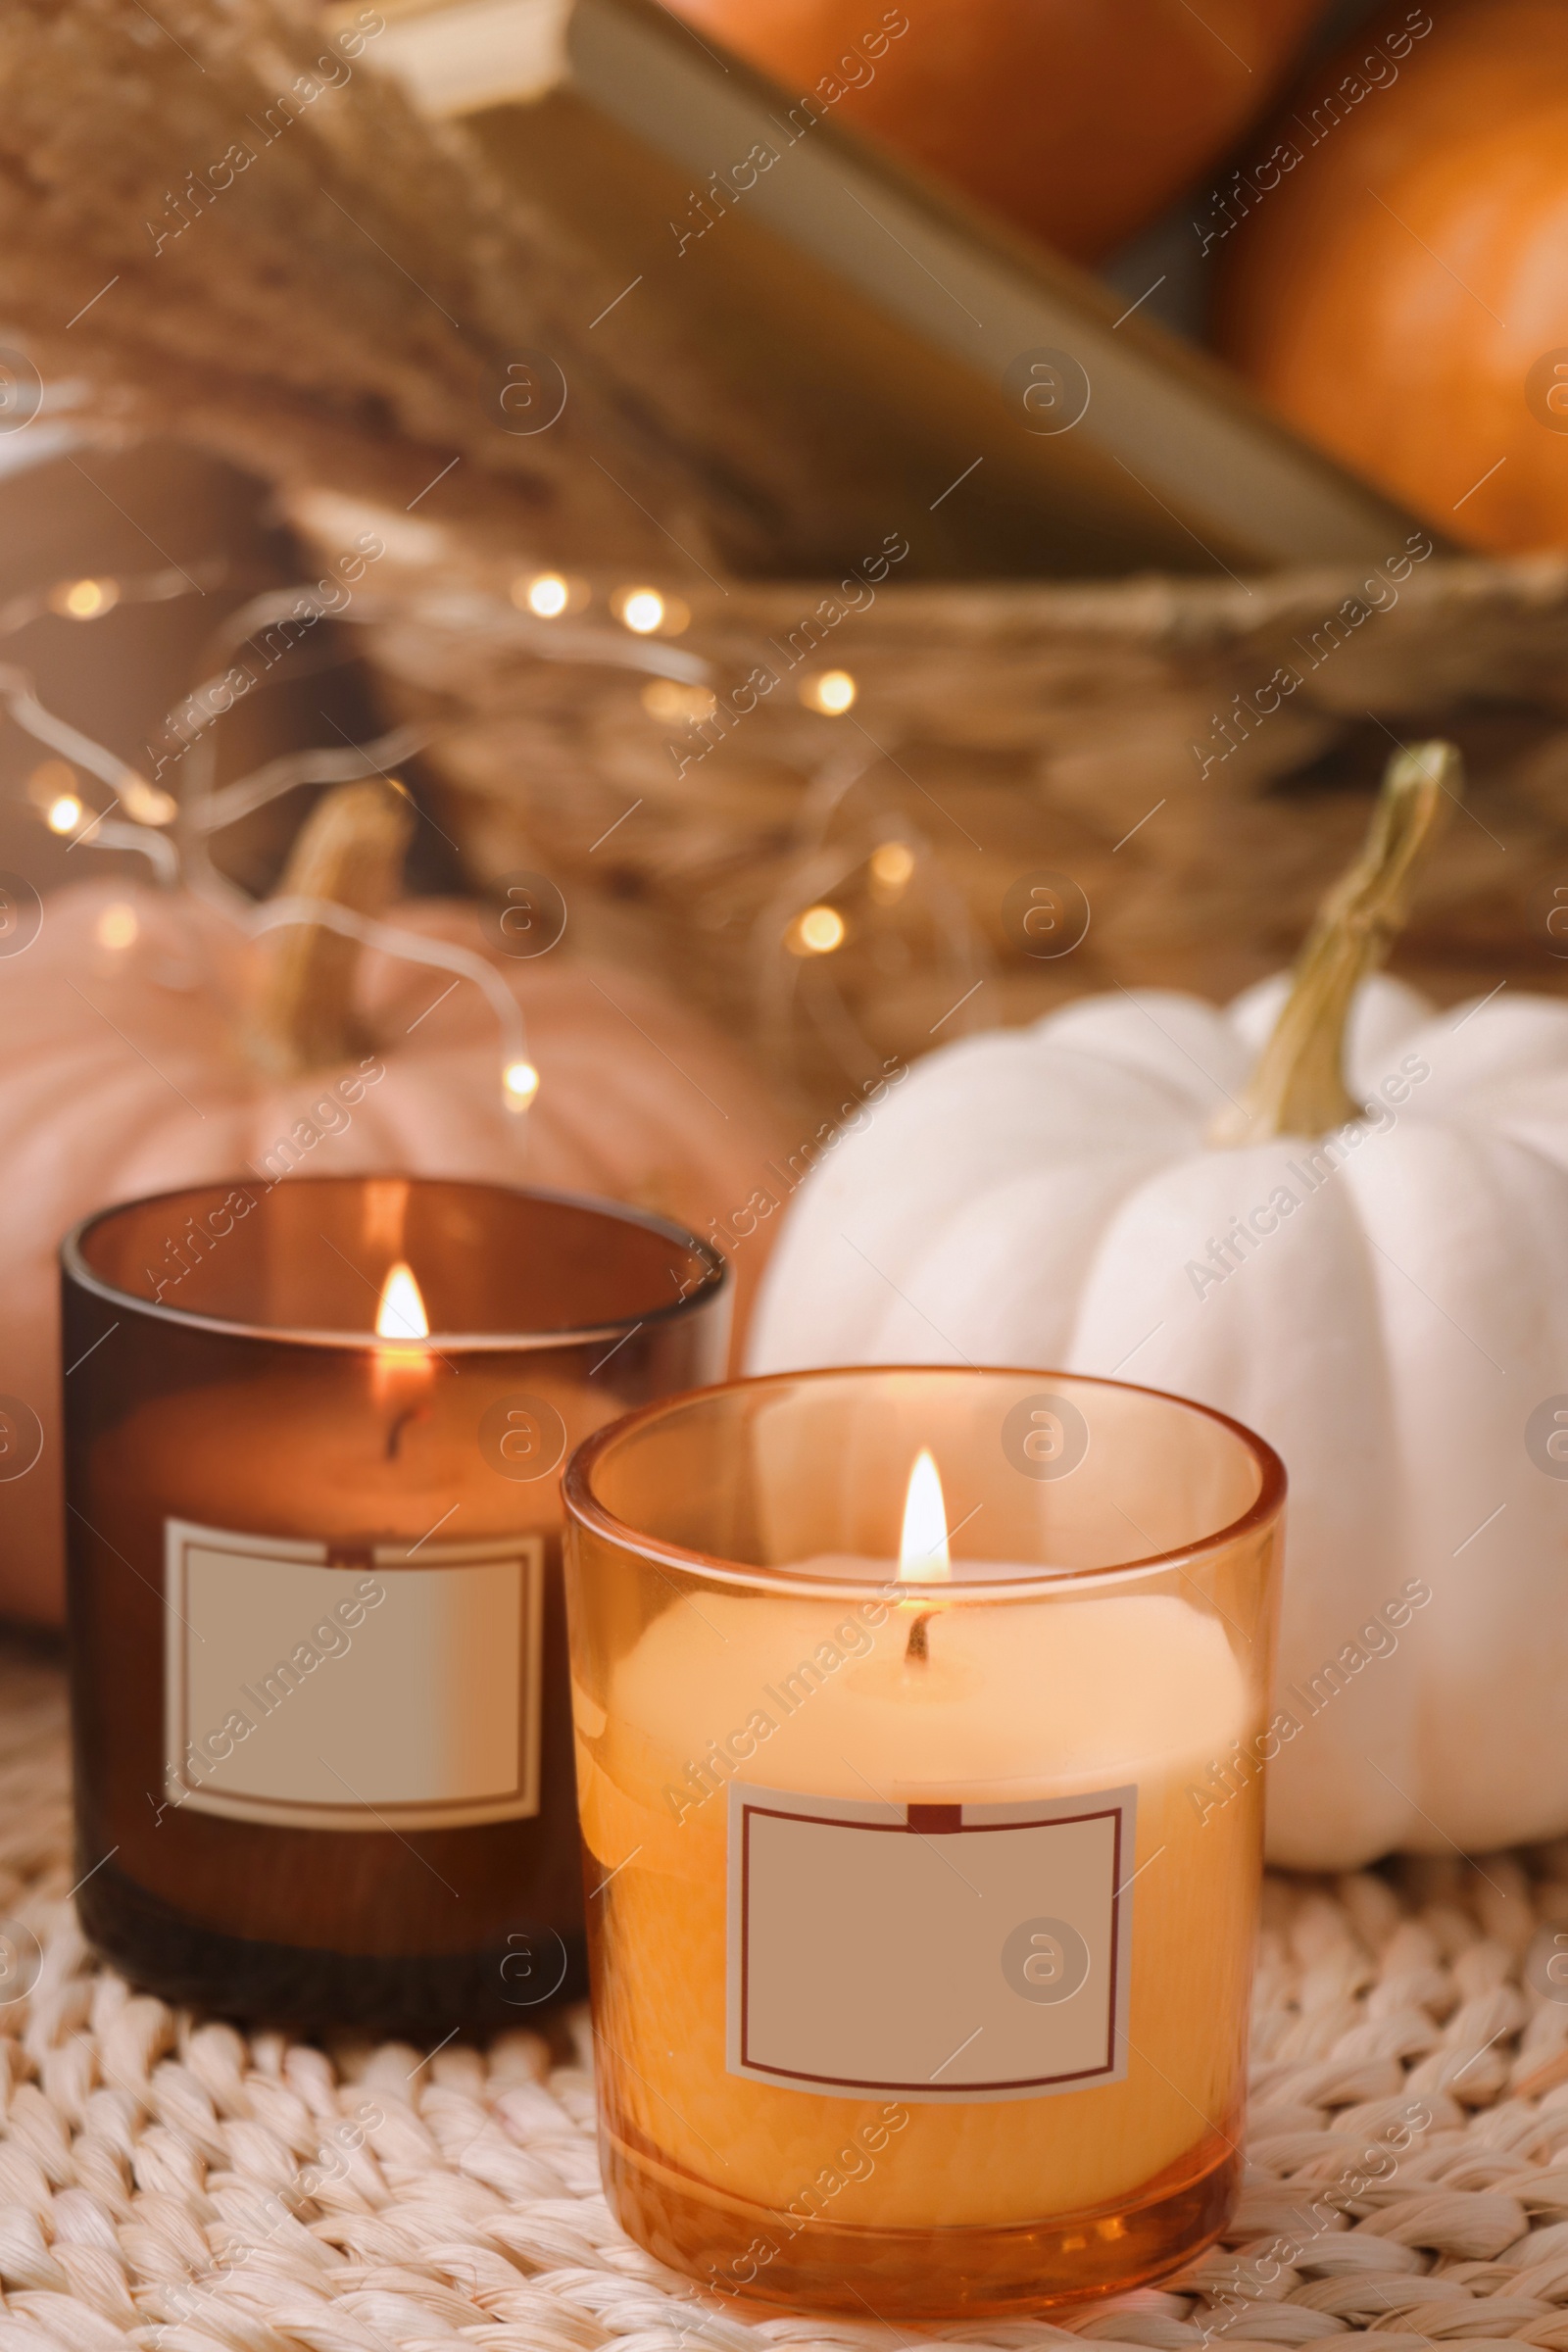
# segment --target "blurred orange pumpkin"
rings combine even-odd
[[[1398,7],[1337,56],[1298,95],[1275,134],[1299,155],[1276,187],[1254,195],[1251,215],[1227,237],[1215,328],[1222,353],[1301,430],[1456,537],[1482,549],[1519,551],[1568,545],[1568,11],[1559,0],[1447,0],[1442,10]]]
[[[1152,220],[1190,179],[1226,151],[1248,120],[1266,104],[1319,0],[903,0],[894,8],[878,0],[675,0],[680,13],[797,93],[811,96],[854,128],[874,133],[998,212],[1075,258],[1093,260]]]

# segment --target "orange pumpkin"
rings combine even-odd
[[[1340,54],[1296,99],[1274,134],[1300,158],[1225,241],[1216,327],[1220,350],[1300,429],[1455,537],[1479,548],[1518,552],[1568,544],[1568,13],[1559,0],[1449,0],[1442,9],[1396,8]]]
[[[0,1613],[52,1622],[62,1611],[56,1250],[63,1233],[80,1217],[113,1200],[253,1171],[264,1180],[384,1169],[502,1180],[621,1199],[674,1217],[703,1233],[749,1200],[779,1142],[771,1108],[731,1049],[657,991],[618,970],[566,960],[564,952],[509,962],[471,906],[424,901],[392,909],[385,922],[487,955],[523,1010],[538,1098],[521,1116],[505,1105],[497,1015],[474,983],[375,951],[350,950],[359,1034],[337,1059],[295,1075],[270,1074],[258,1061],[258,964],[269,968],[272,990],[304,933],[284,933],[284,956],[197,897],[114,880],[76,885],[45,900],[36,937],[0,960]],[[326,942],[301,1026],[320,1037]],[[274,1017],[265,1059],[285,1060]],[[737,1261],[747,1287],[757,1266]]]
[[[1004,216],[1077,259],[1095,259],[1153,220],[1189,180],[1225,152],[1250,118],[1268,100],[1318,0],[901,0],[895,8],[877,0],[675,0],[681,14],[834,118],[875,134]]]

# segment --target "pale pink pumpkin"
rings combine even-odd
[[[23,1477],[0,1477],[0,1613],[50,1623],[63,1609],[56,1249],[79,1217],[118,1200],[293,1162],[302,1175],[395,1170],[523,1183],[627,1200],[676,1218],[702,1234],[749,1199],[779,1140],[773,1108],[734,1050],[658,991],[618,970],[568,959],[563,948],[527,962],[489,956],[524,1011],[540,1093],[525,1115],[505,1106],[497,1015],[472,981],[452,976],[367,950],[354,987],[369,1052],[290,1079],[263,1074],[250,1040],[258,958],[270,953],[220,912],[187,894],[115,882],[83,883],[46,900],[40,933],[24,951],[0,960],[0,1393],[20,1398],[44,1426],[43,1456]],[[381,919],[487,954],[478,911],[458,903],[419,901],[395,908]]]

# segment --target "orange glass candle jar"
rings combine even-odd
[[[653,2253],[714,2286],[765,2301],[897,2323],[1018,2314],[1156,2278],[1217,2233],[1237,2182],[1285,1473],[1269,1446],[1216,1412],[1153,1392],[1058,1374],[928,1368],[829,1371],[748,1381],[642,1409],[587,1442],[567,1468],[567,1584],[605,2181],[623,2224]],[[1254,1761],[1216,1808],[1209,1773],[1238,1749]]]
[[[581,1982],[584,1963],[560,1544],[559,1471],[570,1446],[634,1403],[712,1378],[724,1364],[729,1288],[722,1260],[689,1234],[625,1209],[490,1185],[389,1177],[203,1187],[109,1209],[64,1245],[69,1578],[79,1911],[93,1942],[136,1981],[166,1996],[244,2015],[423,2033],[518,2023],[518,2011]]]

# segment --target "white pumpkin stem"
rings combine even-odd
[[[1344,1041],[1350,1008],[1360,981],[1383,961],[1407,916],[1407,882],[1415,861],[1462,786],[1462,758],[1452,745],[1435,740],[1401,751],[1389,762],[1362,852],[1325,897],[1296,964],[1289,995],[1240,1103],[1222,1113],[1210,1131],[1210,1143],[1223,1146],[1249,1145],[1284,1135],[1315,1137],[1361,1116],[1365,1107],[1349,1095],[1343,1073]]]
[[[370,1045],[352,1004],[361,944],[317,922],[284,929],[254,1006],[248,1042],[254,1060],[274,1075],[300,1075],[364,1054]],[[279,887],[279,897],[331,901],[360,914],[378,916],[397,895],[413,817],[407,802],[379,782],[354,782],[337,787],[318,804],[297,838]]]

